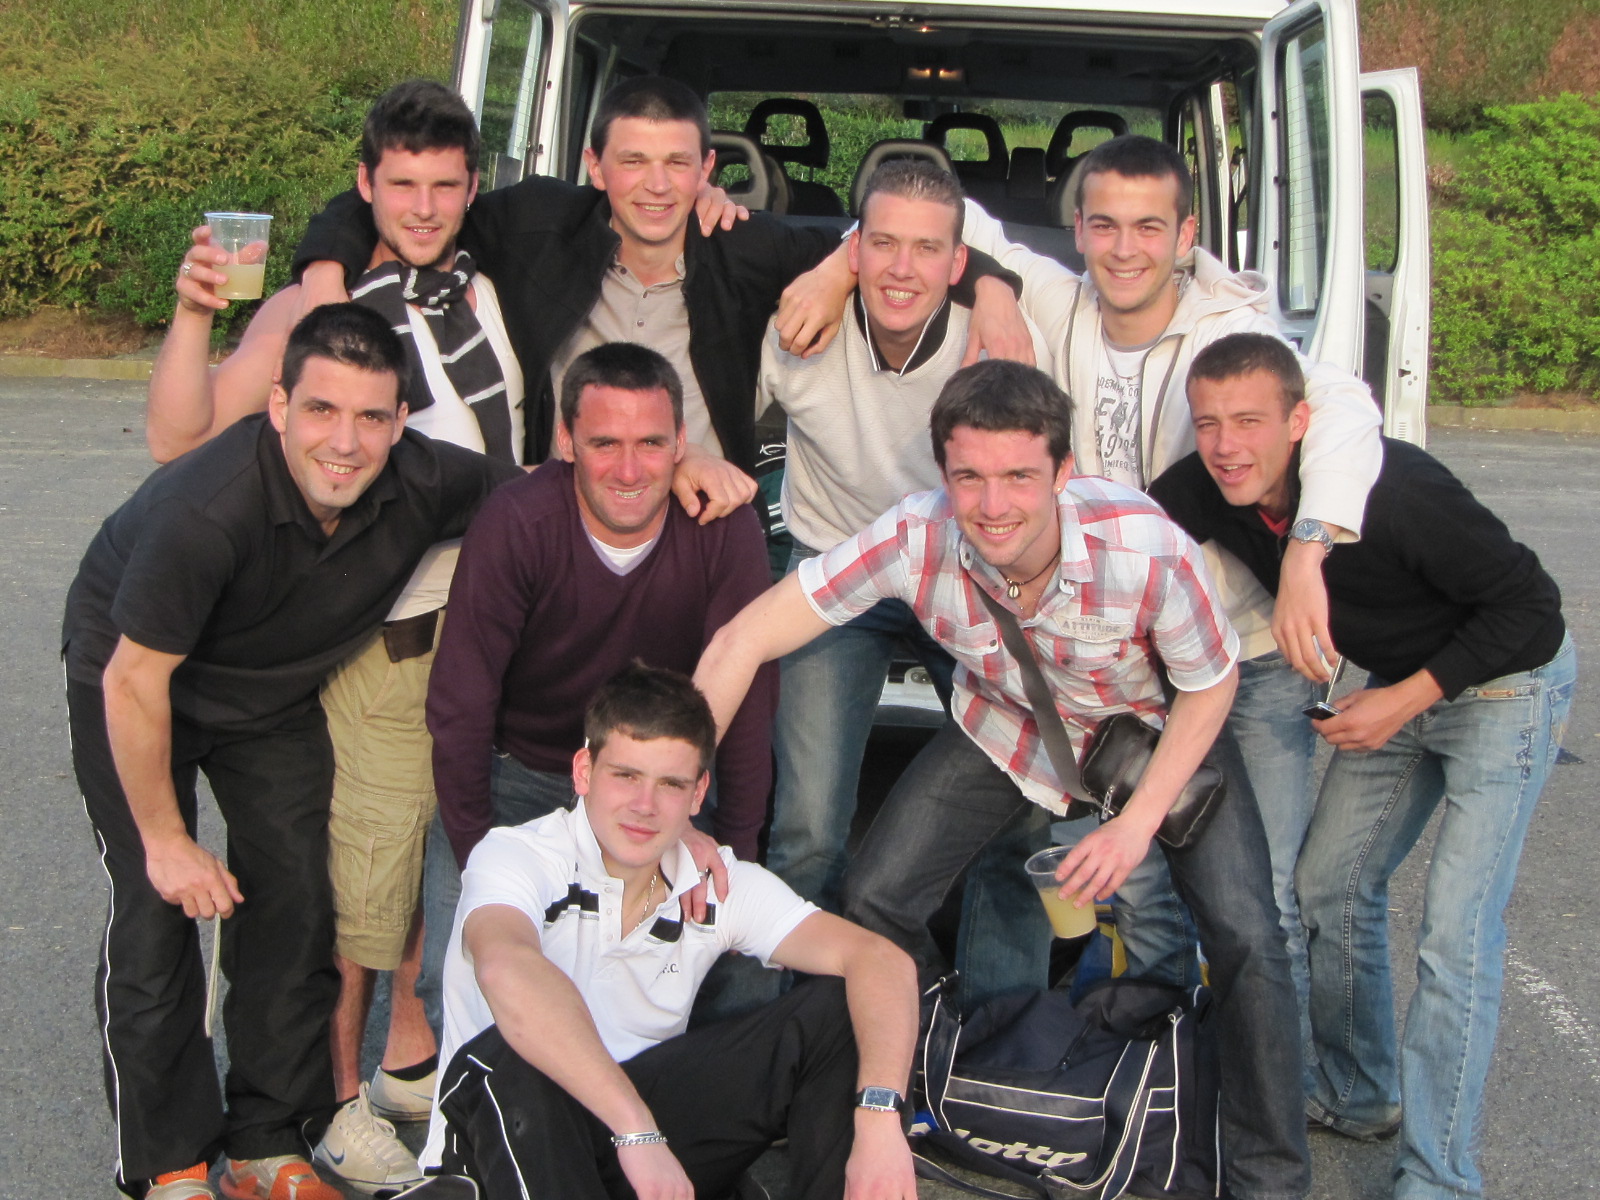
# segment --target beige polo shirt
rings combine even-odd
[[[662,354],[677,371],[683,386],[684,416],[688,440],[719,456],[723,453],[689,357],[690,326],[683,292],[684,256],[677,256],[674,279],[648,286],[616,259],[604,274],[599,298],[583,322],[552,361],[552,386],[559,402],[562,381],[570,365],[581,354],[601,344],[618,341],[640,343]]]

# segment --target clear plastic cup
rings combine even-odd
[[[1093,897],[1083,897],[1081,893],[1067,900],[1060,899],[1059,893],[1062,885],[1056,878],[1056,870],[1072,847],[1055,846],[1031,855],[1025,865],[1030,879],[1038,891],[1056,937],[1067,939],[1080,938],[1094,932],[1097,921]],[[1079,897],[1086,900],[1082,908],[1074,907]]]
[[[233,300],[259,299],[263,294],[265,264],[268,252],[271,215],[263,214],[227,212],[207,212],[204,217],[211,231],[211,244],[227,253],[228,260],[215,268],[228,277],[227,281],[216,286],[216,294],[221,298]]]

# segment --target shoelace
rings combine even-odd
[[[386,1165],[409,1166],[407,1159],[409,1152],[397,1139],[394,1125],[371,1110],[368,1098],[368,1085],[362,1084],[356,1111],[344,1120],[341,1131],[354,1140],[359,1140],[374,1157]]]

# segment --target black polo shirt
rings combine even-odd
[[[1384,463],[1367,502],[1360,541],[1335,545],[1323,568],[1330,604],[1330,633],[1339,652],[1386,681],[1397,682],[1426,667],[1449,700],[1467,687],[1543,665],[1558,652],[1565,630],[1558,589],[1532,550],[1514,540],[1505,526],[1441,463],[1414,445],[1384,438]],[[1196,452],[1177,462],[1150,486],[1149,492],[1197,542],[1212,540],[1241,559],[1268,591],[1275,596],[1285,539],[1268,528],[1257,508],[1229,506]],[[1298,492],[1298,453],[1288,470]]]
[[[152,650],[186,656],[171,681],[173,713],[206,728],[245,731],[265,729],[312,706],[323,678],[381,623],[428,546],[461,535],[488,492],[520,470],[408,430],[392,449],[385,468],[327,536],[311,513],[288,469],[279,435],[263,413],[239,421],[202,446],[154,472],[100,528],[67,595],[62,646],[70,679],[98,686],[120,634]]]

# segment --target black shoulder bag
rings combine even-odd
[[[975,582],[976,589],[997,624],[1006,648],[1018,661],[1027,698],[1045,748],[1067,795],[1073,798],[1067,814],[1069,819],[1095,814],[1104,822],[1119,814],[1135,790],[1155,750],[1161,733],[1132,713],[1119,713],[1103,719],[1088,738],[1081,770],[1035,654],[1015,615]],[[1185,849],[1198,838],[1211,811],[1224,792],[1222,773],[1207,760],[1186,783],[1155,834],[1167,847]]]

